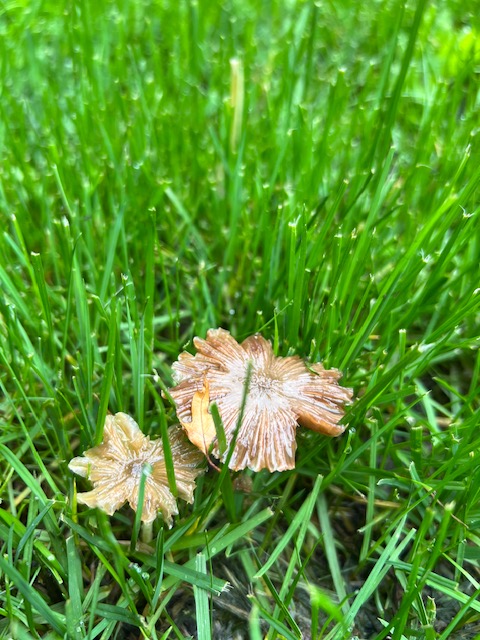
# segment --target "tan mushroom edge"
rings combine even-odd
[[[297,356],[279,357],[274,355],[271,343],[258,334],[249,337],[239,344],[226,329],[209,329],[205,340],[196,336],[194,343],[197,353],[193,355],[184,351],[173,365],[173,373],[176,384],[169,392],[175,403],[178,418],[190,440],[207,455],[209,451],[222,462],[226,462],[228,450],[236,432],[237,436],[233,453],[229,459],[229,466],[233,471],[248,468],[257,471],[265,468],[272,472],[295,468],[296,430],[298,425],[330,437],[340,436],[346,428],[340,422],[345,414],[345,406],[352,402],[353,390],[337,384],[342,374],[338,369],[326,370],[321,363],[308,364]],[[218,450],[214,423],[208,409],[212,403],[216,403],[227,439],[227,451],[222,453]],[[249,382],[242,422],[238,425],[246,383]]]

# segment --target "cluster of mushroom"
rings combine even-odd
[[[170,391],[176,406],[177,416],[183,428],[176,426],[168,430],[178,496],[192,503],[196,477],[205,471],[200,462],[211,455],[238,471],[243,469],[280,471],[295,468],[296,430],[298,424],[328,436],[339,436],[345,429],[339,422],[344,414],[344,406],[352,400],[352,390],[338,385],[341,374],[337,369],[325,370],[320,363],[309,365],[297,356],[279,357],[274,355],[271,344],[257,333],[239,344],[224,328],[207,331],[206,340],[194,338],[197,355],[183,352],[173,366],[174,387]],[[162,440],[151,440],[143,434],[134,420],[126,414],[119,413],[106,419],[103,443],[71,461],[69,466],[72,471],[90,479],[94,487],[93,491],[78,494],[78,501],[93,507],[99,507],[110,515],[127,501],[134,510],[138,509],[139,491],[143,485],[142,521],[151,524],[160,510],[165,521],[171,526],[172,516],[178,513],[177,504],[169,485]],[[215,424],[209,409],[215,402],[225,435],[227,448],[220,448]]]

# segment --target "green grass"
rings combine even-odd
[[[480,634],[480,355],[479,95],[480,25],[476,2],[306,2],[201,1],[7,2],[0,5],[0,638],[217,638],[432,639],[473,638]],[[210,472],[199,480],[193,506],[183,503],[170,531],[155,521],[152,542],[136,544],[135,515],[126,507],[112,517],[74,505],[75,480],[67,465],[72,458],[101,441],[106,412],[126,411],[151,437],[162,437],[176,416],[162,393],[172,384],[171,364],[194,337],[221,325],[240,340],[259,330],[281,355],[296,353],[344,371],[343,383],[356,391],[345,434],[335,441],[298,429],[297,469],[279,474]],[[251,479],[249,491],[237,489]]]

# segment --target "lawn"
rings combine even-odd
[[[152,0],[4,0],[0,12],[0,639],[184,639],[440,640],[480,637],[480,224],[480,92],[480,23],[477,2],[376,0],[367,2]],[[171,529],[160,513],[148,527],[127,504],[110,515],[80,501],[92,484],[69,469],[69,461],[102,442],[107,415],[127,412],[147,437],[164,444],[169,489],[179,489],[167,440],[178,422],[170,390],[175,385],[172,367],[182,352],[197,353],[192,339],[220,326],[240,342],[257,333],[270,341],[277,357],[296,356],[343,372],[340,384],[354,390],[339,438],[297,427],[296,468],[282,471],[233,470],[213,456],[197,480],[192,503],[180,499]],[[222,422],[212,408],[219,442],[224,435]]]

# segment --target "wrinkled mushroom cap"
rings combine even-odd
[[[178,417],[182,424],[192,422],[192,401],[197,393],[203,393],[208,382],[210,404],[216,402],[228,442],[231,443],[238,425],[237,438],[229,466],[236,470],[248,467],[256,471],[265,468],[274,471],[295,468],[296,435],[297,423],[328,436],[339,436],[345,429],[339,422],[344,415],[344,405],[352,400],[352,390],[338,385],[341,374],[337,369],[326,370],[319,362],[308,367],[298,356],[278,357],[274,355],[271,344],[260,335],[251,336],[240,344],[224,329],[212,329],[207,332],[206,340],[197,337],[193,340],[198,354],[182,353],[173,367],[174,380],[178,383],[170,392],[175,402]],[[212,453],[224,461],[226,454],[218,451],[218,445],[212,436]],[[247,381],[249,382],[242,422],[238,424]]]
[[[178,514],[177,502],[170,491],[162,441],[152,440],[143,434],[134,420],[124,412],[106,417],[102,444],[86,451],[82,456],[74,458],[69,465],[71,471],[89,479],[95,488],[91,491],[77,494],[78,501],[91,507],[97,507],[111,515],[127,501],[136,512],[138,508],[138,497],[142,474],[145,474],[145,485],[141,519],[145,522],[152,522],[160,511],[166,523],[171,526],[172,516]],[[168,433],[174,467],[178,495],[188,502],[192,503],[196,477],[204,471],[198,466],[202,459],[201,453],[190,444],[179,426],[170,429]]]

